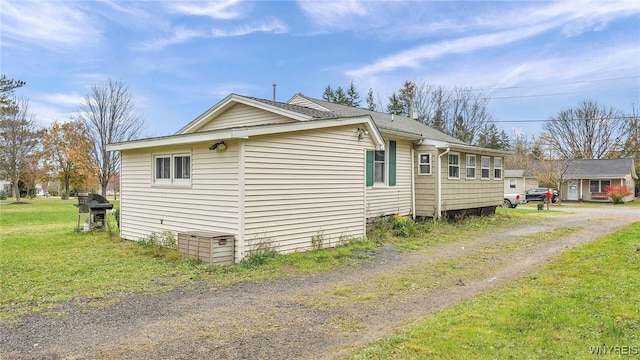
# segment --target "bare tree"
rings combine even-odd
[[[132,140],[139,137],[144,123],[141,117],[135,110],[133,102],[127,86],[121,82],[114,82],[110,78],[108,82],[92,85],[89,93],[84,97],[84,101],[77,114],[78,120],[84,123],[93,144],[93,148],[90,155],[101,187],[101,195],[106,196],[107,186],[112,176],[117,173],[120,163],[119,152],[108,152],[106,148],[107,144]]]
[[[558,115],[545,122],[543,138],[557,154],[560,159],[598,159],[612,157],[620,157],[626,139],[629,134],[624,134],[625,118],[621,112],[611,107],[605,107],[592,100],[584,100],[576,107],[560,111]]]
[[[506,157],[505,160],[505,169],[525,169],[530,160],[542,160],[543,158],[542,142],[534,134],[527,138],[526,134],[520,131],[514,131],[512,136],[510,138],[510,143],[509,147],[513,152],[513,154]]]
[[[490,98],[481,91],[477,91],[470,87],[457,86],[450,90],[427,84],[422,81],[416,82],[406,81],[397,94],[392,94],[396,96],[394,110],[398,105],[403,106],[401,110],[396,109],[397,113],[413,117],[417,115],[417,120],[423,123],[471,144],[475,144],[481,131],[488,125],[492,117],[489,107]]]
[[[39,143],[39,138],[42,133],[38,127],[34,115],[29,112],[28,100],[20,98],[18,99],[13,99],[6,103],[3,98],[3,103],[0,120],[0,176],[7,178],[11,181],[16,202],[20,202],[19,182],[22,176],[29,171]]]
[[[627,135],[622,151],[621,157],[633,157],[640,164],[640,100],[636,99],[632,103],[632,111],[625,117],[623,133]]]

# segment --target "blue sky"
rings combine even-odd
[[[459,85],[481,89],[492,98],[490,105],[496,125],[510,133],[514,130],[539,135],[543,123],[530,120],[544,120],[586,98],[628,112],[640,96],[640,1],[534,1],[392,1],[220,1],[12,1],[0,0],[1,22],[0,72],[11,78],[24,80],[28,84],[17,93],[30,99],[30,108],[44,125],[72,117],[92,84],[112,79],[126,83],[146,124],[145,136],[170,135],[230,93],[272,99],[272,84],[277,82],[277,100],[285,101],[298,92],[319,99],[326,85],[347,87],[353,81],[363,99],[370,87],[383,103],[408,79],[448,87]]]

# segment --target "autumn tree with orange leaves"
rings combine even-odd
[[[62,199],[68,199],[70,187],[83,187],[92,172],[90,156],[93,146],[89,139],[88,133],[85,127],[81,122],[77,121],[62,123],[56,121],[52,124],[43,137],[42,141],[44,166],[46,171],[53,175],[52,177],[62,182],[64,189]]]

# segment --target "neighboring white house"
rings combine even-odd
[[[231,94],[171,136],[152,138],[108,145],[108,150],[121,152],[121,185],[120,233],[124,239],[137,240],[162,231],[180,232],[205,231],[227,233],[235,236],[235,262],[239,261],[260,246],[270,246],[281,252],[298,251],[333,246],[350,239],[365,237],[367,219],[393,214],[430,217],[453,212],[485,213],[494,211],[503,201],[503,152],[471,146],[409,118],[339,105],[298,95],[284,103]]]
[[[539,183],[535,178],[535,176],[531,175],[525,171],[525,169],[508,169],[504,171],[504,194],[515,193],[523,193],[531,189],[539,187]]]

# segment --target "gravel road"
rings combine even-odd
[[[472,297],[478,293],[532,272],[541,264],[565,250],[594,240],[640,219],[640,211],[621,207],[593,208],[572,208],[561,206],[562,213],[556,213],[542,226],[535,224],[520,225],[500,233],[488,233],[481,238],[465,239],[435,246],[427,251],[400,254],[391,248],[382,248],[375,252],[371,261],[349,268],[279,280],[243,283],[221,288],[212,288],[204,283],[190,289],[182,288],[154,296],[131,294],[114,305],[90,306],[78,302],[68,303],[57,310],[61,316],[31,315],[0,324],[0,359],[318,359],[336,359],[367,343],[389,335],[429,314]],[[532,234],[564,228],[574,229],[561,239],[533,240]],[[447,262],[466,264],[468,270],[460,275],[438,271]]]

